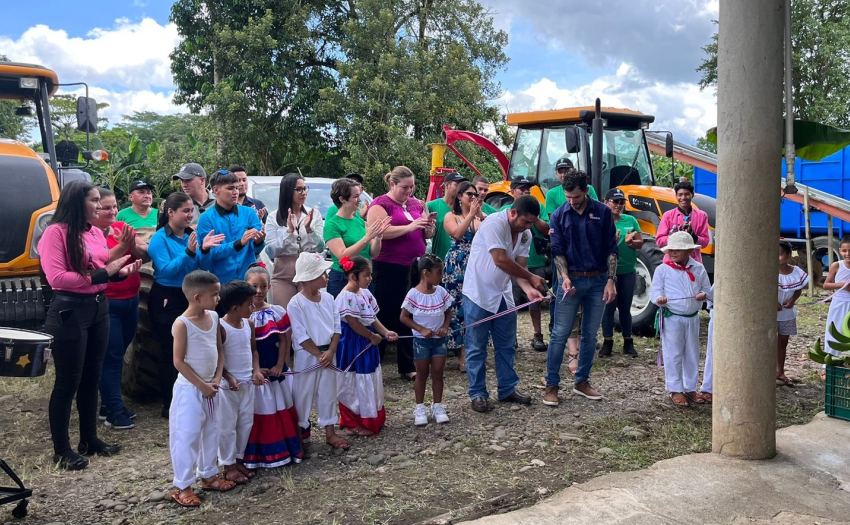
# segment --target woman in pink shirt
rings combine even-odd
[[[47,313],[44,331],[54,337],[52,353],[56,371],[55,381],[49,404],[49,418],[54,450],[54,462],[63,469],[78,470],[87,467],[90,454],[111,455],[120,451],[121,446],[108,444],[97,438],[97,401],[101,370],[109,336],[108,304],[104,292],[109,281],[122,280],[137,272],[141,264],[140,259],[130,264],[124,248],[109,250],[103,231],[90,225],[100,210],[100,193],[90,182],[73,180],[63,188],[52,220],[39,241],[38,248],[42,270],[54,294]],[[71,406],[76,395],[80,422],[80,438],[76,453],[70,446],[69,425]]]
[[[684,180],[675,184],[674,189],[679,207],[668,211],[664,213],[657,228],[656,245],[660,248],[667,246],[669,235],[678,231],[685,231],[691,235],[695,244],[699,245],[703,248],[707,247],[710,242],[708,220],[707,214],[703,211],[693,208],[691,202],[694,195],[694,188],[691,182]],[[701,263],[702,259],[700,249],[694,249],[691,256],[694,260]],[[670,261],[669,256],[665,254],[664,261]]]
[[[387,216],[391,218],[390,226],[384,231],[380,254],[373,258],[373,272],[374,296],[380,307],[378,318],[384,326],[402,336],[411,336],[411,330],[400,322],[401,307],[408,290],[408,275],[412,262],[425,253],[426,239],[435,236],[435,216],[430,215],[422,202],[413,197],[415,189],[415,178],[413,172],[405,166],[398,166],[384,176],[389,192],[372,200],[367,216],[367,229],[382,223]],[[412,339],[403,337],[396,343],[399,373],[409,381],[416,377]],[[383,357],[386,344],[384,340],[380,350]]]

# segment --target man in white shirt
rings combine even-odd
[[[511,208],[488,216],[473,239],[463,286],[463,305],[466,326],[515,307],[511,281],[512,276],[530,300],[541,300],[544,296],[541,291],[546,289],[545,280],[527,270],[526,266],[531,240],[529,229],[536,221],[540,211],[540,204],[533,196],[523,195],[515,200]],[[517,314],[513,312],[470,327],[466,330],[467,372],[470,386],[468,390],[474,411],[487,412],[492,408],[488,401],[485,364],[488,337],[493,337],[495,364],[499,401],[530,404],[530,397],[515,390],[520,378],[514,369]]]

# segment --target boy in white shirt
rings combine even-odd
[[[699,311],[711,287],[705,268],[690,256],[692,250],[699,248],[687,232],[677,232],[669,236],[668,245],[661,249],[666,252],[670,259],[656,269],[650,292],[650,300],[659,306],[659,330],[661,334],[663,360],[666,379],[666,387],[674,404],[681,407],[689,407],[691,402],[701,404],[705,401],[697,393],[700,349],[699,330]]]
[[[332,264],[317,253],[301,252],[296,262],[293,283],[302,283],[302,290],[291,299],[287,307],[293,334],[292,342],[295,349],[294,370],[303,371],[293,376],[293,393],[303,440],[308,439],[310,434],[309,419],[312,407],[316,405],[318,416],[318,425],[325,428],[327,444],[334,448],[346,450],[350,448],[348,441],[335,433],[335,427],[338,417],[336,372],[328,367],[335,365],[335,356],[341,333],[340,316],[333,297],[322,290],[328,283],[327,273]],[[304,371],[316,365],[320,365],[316,370]]]

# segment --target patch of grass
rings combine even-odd
[[[609,470],[626,471],[646,468],[660,460],[696,452],[706,452],[711,450],[711,412],[699,407],[694,409],[676,411],[668,410],[660,414],[655,422],[645,423],[615,415],[602,418],[594,424],[595,430],[601,437],[595,444],[612,449],[615,452],[604,457],[603,462]],[[622,430],[627,425],[646,433],[643,438],[635,439],[623,435]]]

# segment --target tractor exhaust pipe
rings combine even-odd
[[[593,139],[592,152],[592,164],[591,183],[598,195],[604,195],[602,188],[602,164],[603,126],[603,122],[601,114],[601,103],[598,97],[595,102],[595,115],[592,124],[592,135]]]

